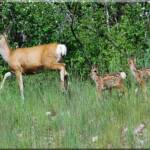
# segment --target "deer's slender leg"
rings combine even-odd
[[[24,93],[23,80],[22,73],[20,71],[16,71],[15,73],[19,86],[21,97],[24,101]]]
[[[69,80],[65,77],[68,75],[68,74],[65,68],[65,64],[63,63],[57,63],[53,64],[47,64],[46,67],[50,69],[57,70],[61,71],[60,72],[60,76],[61,84],[62,89],[65,89],[66,91],[68,84],[69,83],[65,83]]]
[[[11,76],[13,74],[10,72],[9,72],[5,73],[5,74],[0,86],[0,91],[2,89],[7,78]]]
[[[122,83],[121,87],[121,91],[126,97],[127,95],[127,89]]]
[[[96,88],[96,97],[97,99],[101,99],[102,97],[102,90],[98,88]]]
[[[138,87],[136,87],[135,91],[136,95],[138,91]]]
[[[144,93],[144,98],[147,98],[147,90],[146,85],[144,80],[141,80],[140,83],[140,85],[142,89],[143,95]]]
[[[109,91],[110,96],[112,96],[112,88],[110,88]]]
[[[145,98],[147,98],[147,89],[145,84],[142,85],[142,90]]]

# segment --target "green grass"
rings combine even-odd
[[[74,78],[70,79],[70,94],[62,93],[59,87],[58,74],[54,77],[51,72],[43,74],[38,74],[30,76],[24,76],[25,92],[25,101],[23,105],[20,97],[17,83],[15,78],[7,80],[3,90],[0,91],[0,148],[109,148],[135,148],[140,147],[138,139],[142,139],[145,143],[141,147],[146,148],[150,147],[150,99],[145,100],[141,94],[136,96],[133,88],[129,88],[127,97],[118,97],[117,91],[113,91],[112,96],[106,91],[102,99],[97,99],[95,93],[95,85],[89,80],[84,82]],[[133,132],[136,127],[143,122],[147,124],[142,136],[136,137]],[[124,146],[121,142],[121,129],[127,127],[128,129],[124,137],[125,141]],[[92,139],[93,137],[97,137],[97,141],[93,142]],[[46,112],[51,112],[53,115],[46,115]]]

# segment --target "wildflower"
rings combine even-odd
[[[128,130],[128,128],[126,127],[124,128],[122,128],[121,131],[121,135],[120,139],[122,144],[125,145],[126,143],[126,139],[127,141],[126,136],[126,134]]]
[[[51,116],[52,114],[50,111],[48,112],[46,112],[46,116]]]
[[[94,136],[93,138],[92,136],[92,142],[96,142],[98,140],[98,136]]]
[[[18,138],[22,138],[23,137],[23,133],[21,132],[17,134]]]
[[[141,123],[143,124],[141,124],[134,130],[134,134],[137,135],[142,135],[143,133],[144,127],[145,129],[145,124]]]
[[[126,133],[128,130],[127,126],[126,128],[124,128],[122,129],[122,133]]]
[[[52,117],[56,116],[56,112],[54,110],[46,112],[46,116]]]

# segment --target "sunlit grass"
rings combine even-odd
[[[62,93],[59,87],[59,77],[51,74],[51,72],[45,72],[47,73],[28,76],[24,76],[25,92],[25,100],[24,105],[21,101],[17,83],[14,78],[7,80],[3,90],[0,93],[0,148],[122,148],[127,147],[131,148],[141,147],[146,148],[150,147],[150,118],[149,120],[150,112],[150,99],[145,100],[140,93],[137,97],[134,92],[134,88],[129,88],[127,96],[119,97],[116,91],[112,92],[112,97],[106,90],[102,99],[97,99],[95,93],[95,85],[90,81],[81,81],[74,78],[70,78],[70,94]],[[142,136],[138,137],[134,135],[134,130],[140,123],[145,123],[146,125]],[[121,128],[128,128],[128,129],[125,135],[125,144],[123,145],[121,141]],[[139,144],[139,139],[144,141],[142,145]],[[92,140],[96,137],[94,141]]]

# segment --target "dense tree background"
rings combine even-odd
[[[132,56],[136,57],[138,62],[138,66],[150,66],[150,3],[146,2],[140,3],[100,3],[96,2],[88,3],[69,2],[65,3],[15,3],[1,2],[0,7],[0,18],[1,16],[0,30],[1,34],[5,29],[8,34],[8,40],[11,48],[24,47],[47,43],[54,42],[60,42],[66,44],[68,48],[68,53],[65,59],[69,72],[71,72],[75,75],[79,75],[82,77],[87,77],[92,64],[97,64],[101,73],[111,72],[124,70],[128,71],[127,59]],[[7,66],[0,57],[0,74],[4,73],[7,69]],[[25,34],[24,38],[21,36]]]

